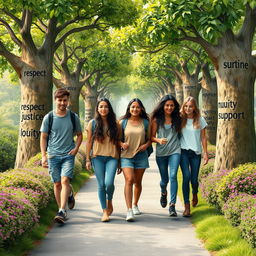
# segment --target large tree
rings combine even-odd
[[[1,26],[0,47],[0,55],[4,57],[16,72],[20,80],[21,86],[21,104],[20,108],[21,112],[20,133],[16,161],[16,167],[21,167],[28,159],[39,151],[39,130],[43,116],[52,108],[52,72],[53,54],[66,38],[74,33],[86,30],[97,29],[104,30],[109,26],[122,26],[132,21],[136,14],[136,9],[133,1],[115,0],[80,0],[76,1],[66,0],[59,1],[51,0],[15,0],[0,0],[0,7],[1,16],[0,21]],[[8,33],[9,37],[5,34]]]
[[[209,1],[187,0],[182,1],[178,0],[163,0],[155,1],[151,0],[145,7],[145,14],[142,20],[143,33],[146,33],[148,39],[153,45],[166,44],[176,44],[183,41],[190,41],[199,44],[205,51],[208,55],[215,68],[218,90],[218,117],[217,146],[215,162],[215,169],[229,169],[234,167],[241,163],[256,161],[256,142],[254,121],[253,96],[254,85],[256,74],[256,57],[251,55],[253,38],[255,33],[256,19],[256,1],[241,0]]]

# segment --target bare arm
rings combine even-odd
[[[92,129],[87,129],[87,135],[86,150],[86,169],[88,170],[92,169],[91,168],[90,154],[92,147]]]
[[[48,168],[47,155],[46,156],[47,142],[48,134],[46,133],[41,132],[40,139],[40,147],[42,155],[42,167],[47,168]]]
[[[154,119],[151,124],[151,141],[154,142],[158,143],[162,145],[162,144],[166,144],[167,142],[166,138],[157,138],[156,136],[157,128],[157,124],[155,119]]]
[[[83,137],[82,132],[78,132],[76,135],[77,137],[76,141],[76,145],[74,149],[71,150],[68,154],[74,155],[74,157],[77,153],[82,142]]]
[[[209,160],[207,148],[207,141],[206,132],[206,128],[205,128],[201,130],[201,141],[204,153],[203,152],[204,164],[207,164]]]

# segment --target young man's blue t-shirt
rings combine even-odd
[[[62,155],[66,154],[71,151],[75,147],[75,143],[73,139],[74,134],[73,133],[73,123],[72,125],[70,110],[67,110],[66,116],[62,117],[56,115],[55,111],[53,111],[53,120],[51,130],[48,143],[47,152],[49,157],[58,155]],[[40,130],[41,132],[49,134],[49,113],[44,117]],[[75,114],[75,118],[76,128],[75,134],[82,131],[80,122],[79,118],[77,114]]]

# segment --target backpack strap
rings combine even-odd
[[[143,119],[143,121],[145,132],[145,139],[146,143],[148,139],[147,136],[149,122],[147,119]]]
[[[92,136],[94,134],[96,127],[96,120],[94,119],[92,119]]]
[[[70,110],[70,116],[73,128],[73,134],[76,130],[76,117],[74,112]]]
[[[48,138],[49,136],[50,135],[53,122],[53,111],[50,111],[48,114]]]
[[[52,126],[53,120],[53,111],[50,111],[48,114],[48,131],[47,142],[46,149],[48,146],[50,133],[51,133]]]
[[[124,131],[127,125],[128,119],[123,119],[121,123],[122,132],[122,136],[121,141],[124,142],[125,140],[125,136]]]

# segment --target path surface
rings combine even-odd
[[[56,223],[39,246],[28,255],[34,256],[63,256],[67,255],[76,256],[133,256],[151,255],[162,256],[207,256],[211,255],[201,246],[200,240],[196,239],[194,229],[189,219],[182,217],[183,206],[178,201],[176,206],[178,215],[178,218],[168,217],[168,207],[163,209],[160,205],[159,200],[160,193],[159,182],[159,174],[153,157],[150,157],[150,164],[151,168],[146,170],[143,180],[143,190],[140,201],[139,207],[143,214],[136,217],[136,222],[125,222],[126,210],[123,192],[124,178],[122,174],[116,176],[115,183],[116,188],[113,201],[114,211],[111,217],[111,221],[107,223],[100,222],[101,214],[100,206],[97,195],[97,187],[96,180],[94,176],[84,185],[76,196],[76,205],[74,209],[68,212],[70,218],[64,226],[60,226]]]

